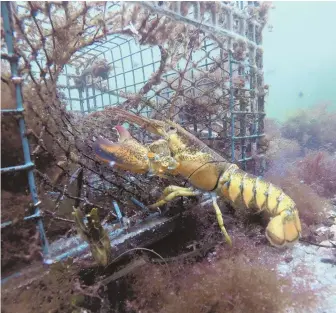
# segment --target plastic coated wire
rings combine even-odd
[[[31,160],[30,155],[29,143],[26,134],[26,129],[25,122],[23,116],[19,116],[19,127],[23,151],[25,165],[21,166],[13,167],[11,171],[15,172],[21,170],[26,170],[28,178],[29,188],[35,210],[34,215],[38,217],[40,213],[39,207],[38,206],[40,202],[38,198],[34,175],[33,168],[33,164]],[[5,33],[5,40],[7,45],[7,49],[9,54],[14,54],[13,30],[11,20],[11,3],[4,0],[1,4],[1,13],[3,20],[3,25]],[[49,253],[49,246],[47,238],[45,232],[42,220],[41,218],[37,218],[37,227],[41,237],[43,252],[44,257],[47,257]],[[22,111],[23,107],[23,103],[21,85],[16,83],[15,88],[16,100],[17,106],[17,110]],[[18,60],[10,60],[10,64],[11,72],[12,77],[18,77]]]

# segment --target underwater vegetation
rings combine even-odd
[[[99,219],[98,212],[97,208],[93,208],[89,214],[87,214],[88,223],[86,226],[83,221],[84,217],[83,213],[78,209],[74,209],[73,213],[76,223],[78,232],[81,236],[85,240],[89,243],[91,252],[94,259],[97,261],[98,265],[108,265],[108,261],[112,254],[111,244],[108,235],[107,231],[103,228]]]
[[[330,210],[331,204],[335,202],[336,188],[336,159],[335,155],[336,147],[336,125],[335,123],[336,113],[327,111],[328,105],[322,105],[318,104],[312,108],[297,111],[293,116],[281,124],[281,123],[271,120],[266,121],[266,131],[270,139],[270,148],[266,153],[266,157],[268,165],[268,169],[265,175],[268,179],[283,188],[293,199],[297,203],[302,220],[307,226],[316,225],[322,222],[325,218],[326,211]]]
[[[323,197],[335,199],[336,195],[336,154],[331,154],[327,152],[323,151],[317,152],[311,152],[307,154],[304,158],[296,163],[297,168],[296,170],[296,174],[302,181],[304,183],[308,185],[318,194]]]
[[[317,291],[313,291],[305,285],[295,282],[294,277],[283,277],[275,269],[280,260],[286,260],[287,256],[275,250],[270,250],[264,246],[255,246],[255,240],[233,234],[236,245],[231,249],[224,249],[220,246],[213,249],[205,257],[184,259],[177,257],[170,263],[168,257],[165,262],[154,264],[151,258],[144,256],[135,258],[134,264],[142,260],[141,265],[134,269],[131,273],[123,275],[116,281],[110,281],[107,285],[98,283],[104,281],[99,277],[99,273],[95,268],[83,269],[80,263],[76,264],[71,261],[53,265],[47,274],[34,280],[26,289],[15,289],[10,293],[6,292],[3,296],[3,312],[48,312],[81,312],[84,308],[89,312],[118,312],[125,313],[146,312],[150,313],[177,312],[193,312],[197,313],[210,312],[236,312],[268,312],[281,313],[290,308],[295,312],[314,312],[318,305],[317,298]],[[298,269],[300,275],[309,281],[309,272]],[[33,296],[35,301],[29,301]],[[24,309],[21,303],[25,303]]]
[[[52,265],[49,272],[44,271],[39,268],[35,269],[34,278],[28,287],[18,288],[11,286],[7,290],[2,292],[2,312],[24,312],[28,313],[39,312],[73,312],[73,308],[71,305],[72,295],[75,294],[75,287],[76,279],[78,279],[79,269],[76,265],[72,265],[72,262],[65,262]]]
[[[208,312],[233,312],[237,313],[242,312],[284,312],[289,307],[293,308],[293,312],[314,312],[314,294],[301,286],[295,286],[290,277],[281,277],[274,269],[280,257],[273,254],[274,258],[261,248],[258,252],[250,239],[244,242],[238,240],[237,247],[229,252],[219,248],[205,259],[195,264],[171,264],[168,268],[163,265],[147,265],[135,272],[132,281],[133,299],[126,302],[126,312],[158,312],[162,313],[185,312],[203,313]]]
[[[326,151],[333,154],[336,150],[336,126],[335,122],[336,118],[336,113],[334,110],[330,111],[331,104],[316,104],[313,108],[302,109],[298,110],[282,124],[280,129],[282,137],[288,139],[298,141],[304,155],[310,150],[315,151]]]

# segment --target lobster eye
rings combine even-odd
[[[171,126],[169,128],[170,131],[175,131],[177,129],[175,127]]]

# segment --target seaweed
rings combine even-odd
[[[22,280],[21,286],[13,282],[8,286],[2,290],[2,312],[25,312],[29,313],[36,312],[69,312],[69,313],[73,311],[72,302],[75,298],[74,297],[76,294],[75,283],[79,273],[79,269],[77,265],[72,263],[72,259],[62,263],[58,263],[51,266],[48,271],[40,266],[34,268],[33,276],[28,274],[24,278],[27,280]]]
[[[289,277],[283,278],[273,269],[276,265],[276,255],[268,258],[266,253],[259,259],[251,242],[239,245],[240,251],[229,252],[218,249],[206,259],[199,263],[181,266],[181,264],[176,263],[169,266],[169,272],[165,266],[147,265],[139,269],[130,280],[132,284],[133,299],[126,302],[126,312],[133,312],[145,311],[149,313],[154,312],[192,312],[196,313],[213,312],[283,312],[288,308],[304,309],[305,312],[314,311],[314,305],[315,297],[313,293],[295,285]]]
[[[106,278],[101,279],[97,267],[82,271],[83,263],[74,264],[70,261],[52,265],[50,271],[36,277],[26,286],[5,291],[3,298],[3,312],[21,312],[24,304],[24,312],[72,312],[76,308],[85,308],[92,312],[184,312],[263,312],[284,312],[287,308],[307,312],[313,311],[318,305],[316,292],[311,290],[309,286],[295,282],[295,278],[281,276],[276,269],[279,262],[287,260],[287,255],[280,251],[264,245],[258,245],[254,238],[249,238],[235,231],[232,235],[235,245],[230,249],[224,246],[216,244],[206,253],[199,257],[194,253],[181,254],[170,257],[176,253],[169,248],[175,247],[176,237],[170,245],[165,242],[154,244],[167,253],[163,262],[158,258],[141,258],[132,263],[140,265],[130,269],[131,265],[110,276],[109,272],[118,270],[119,265],[105,268],[103,273]],[[311,273],[306,269],[300,269],[300,277],[306,277],[305,284],[309,281]],[[198,250],[208,251],[209,249],[201,246]],[[36,301],[29,301],[33,295]],[[184,241],[180,235],[180,241]],[[209,243],[204,240],[203,244]]]
[[[328,110],[331,106],[331,103],[322,103],[306,109],[301,109],[296,112],[281,125],[281,133],[284,138],[295,140],[300,144],[303,154],[310,150],[316,151],[323,150],[332,153],[336,151],[336,125],[334,121],[336,120],[336,112]]]
[[[265,154],[267,165],[267,170],[264,176],[275,184],[279,185],[296,203],[299,210],[301,219],[306,226],[315,226],[325,221],[326,217],[326,211],[330,209],[330,200],[334,198],[336,193],[336,159],[334,155],[336,148],[336,127],[334,122],[336,117],[336,112],[328,112],[329,105],[318,104],[311,108],[298,111],[284,123],[280,123],[273,120],[266,119],[265,128],[266,133],[270,139],[270,144],[268,149]]]
[[[304,183],[308,185],[316,192],[321,196],[328,198],[332,198],[336,196],[336,157],[324,151],[320,151],[318,152],[312,152],[308,154],[301,160],[296,163],[296,168],[295,170],[297,175]]]

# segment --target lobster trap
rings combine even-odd
[[[153,25],[157,24],[158,29],[152,28],[154,38],[146,38],[149,44],[141,44],[136,37],[141,35],[135,31],[133,38],[123,34],[111,35],[101,42],[95,43],[77,52],[74,64],[65,66],[64,71],[59,79],[59,87],[63,91],[68,110],[88,113],[100,110],[107,106],[120,105],[133,97],[140,105],[132,107],[133,112],[157,118],[170,116],[198,137],[205,140],[214,148],[227,156],[231,161],[240,163],[245,170],[248,166],[248,162],[252,160],[252,152],[256,153],[256,146],[258,139],[263,137],[264,99],[265,93],[263,80],[262,63],[261,33],[263,25],[255,20],[249,20],[248,10],[255,7],[259,3],[250,4],[242,2],[213,4],[187,2],[175,3],[166,2],[161,5],[153,4],[141,4],[152,13],[147,23]],[[153,45],[151,41],[155,42],[155,36],[160,37],[160,27],[167,16],[184,23],[195,25],[196,31],[203,34],[202,39],[184,38],[183,32],[176,44],[173,64],[167,64],[158,46]],[[91,75],[88,69],[98,67],[97,62],[103,62],[111,70],[101,75]],[[141,90],[154,75],[161,76],[159,84],[146,85],[146,93]],[[136,99],[138,93],[144,94],[141,98]]]
[[[88,249],[88,245],[71,231],[73,224],[71,216],[72,207],[80,207],[86,214],[95,206],[113,242],[132,242],[131,237],[142,238],[138,242],[154,242],[148,233],[156,229],[164,229],[155,241],[174,230],[175,217],[159,217],[154,213],[145,218],[139,212],[147,210],[145,204],[151,202],[157,191],[164,186],[162,180],[154,185],[151,179],[143,175],[135,177],[128,173],[121,173],[96,161],[92,152],[92,144],[99,135],[117,140],[112,127],[119,122],[105,110],[110,106],[117,106],[151,118],[174,120],[229,160],[254,173],[254,157],[259,151],[259,142],[264,136],[263,130],[265,86],[263,80],[262,47],[262,31],[266,21],[268,7],[265,3],[239,1],[235,2],[81,2],[28,2],[2,3],[2,29],[5,39],[2,43],[2,61],[10,65],[11,73],[5,79],[9,94],[14,91],[17,107],[7,107],[2,100],[2,114],[13,120],[18,114],[20,130],[16,137],[22,140],[24,155],[9,159],[25,165],[2,164],[1,174],[14,176],[6,176],[5,191],[18,192],[15,187],[29,188],[33,201],[16,216],[7,215],[10,221],[2,222],[2,229],[8,241],[13,234],[12,229],[6,234],[8,227],[20,232],[22,220],[37,221],[44,249],[42,255],[46,264],[82,254]],[[2,139],[5,152],[21,149],[13,143],[15,121],[6,130],[12,137]],[[128,124],[132,134],[144,144],[153,140],[139,128]],[[25,180],[19,171],[28,172],[29,184]],[[32,145],[29,153],[28,137]],[[3,116],[2,125],[7,122]],[[34,170],[37,182],[35,187]]]

